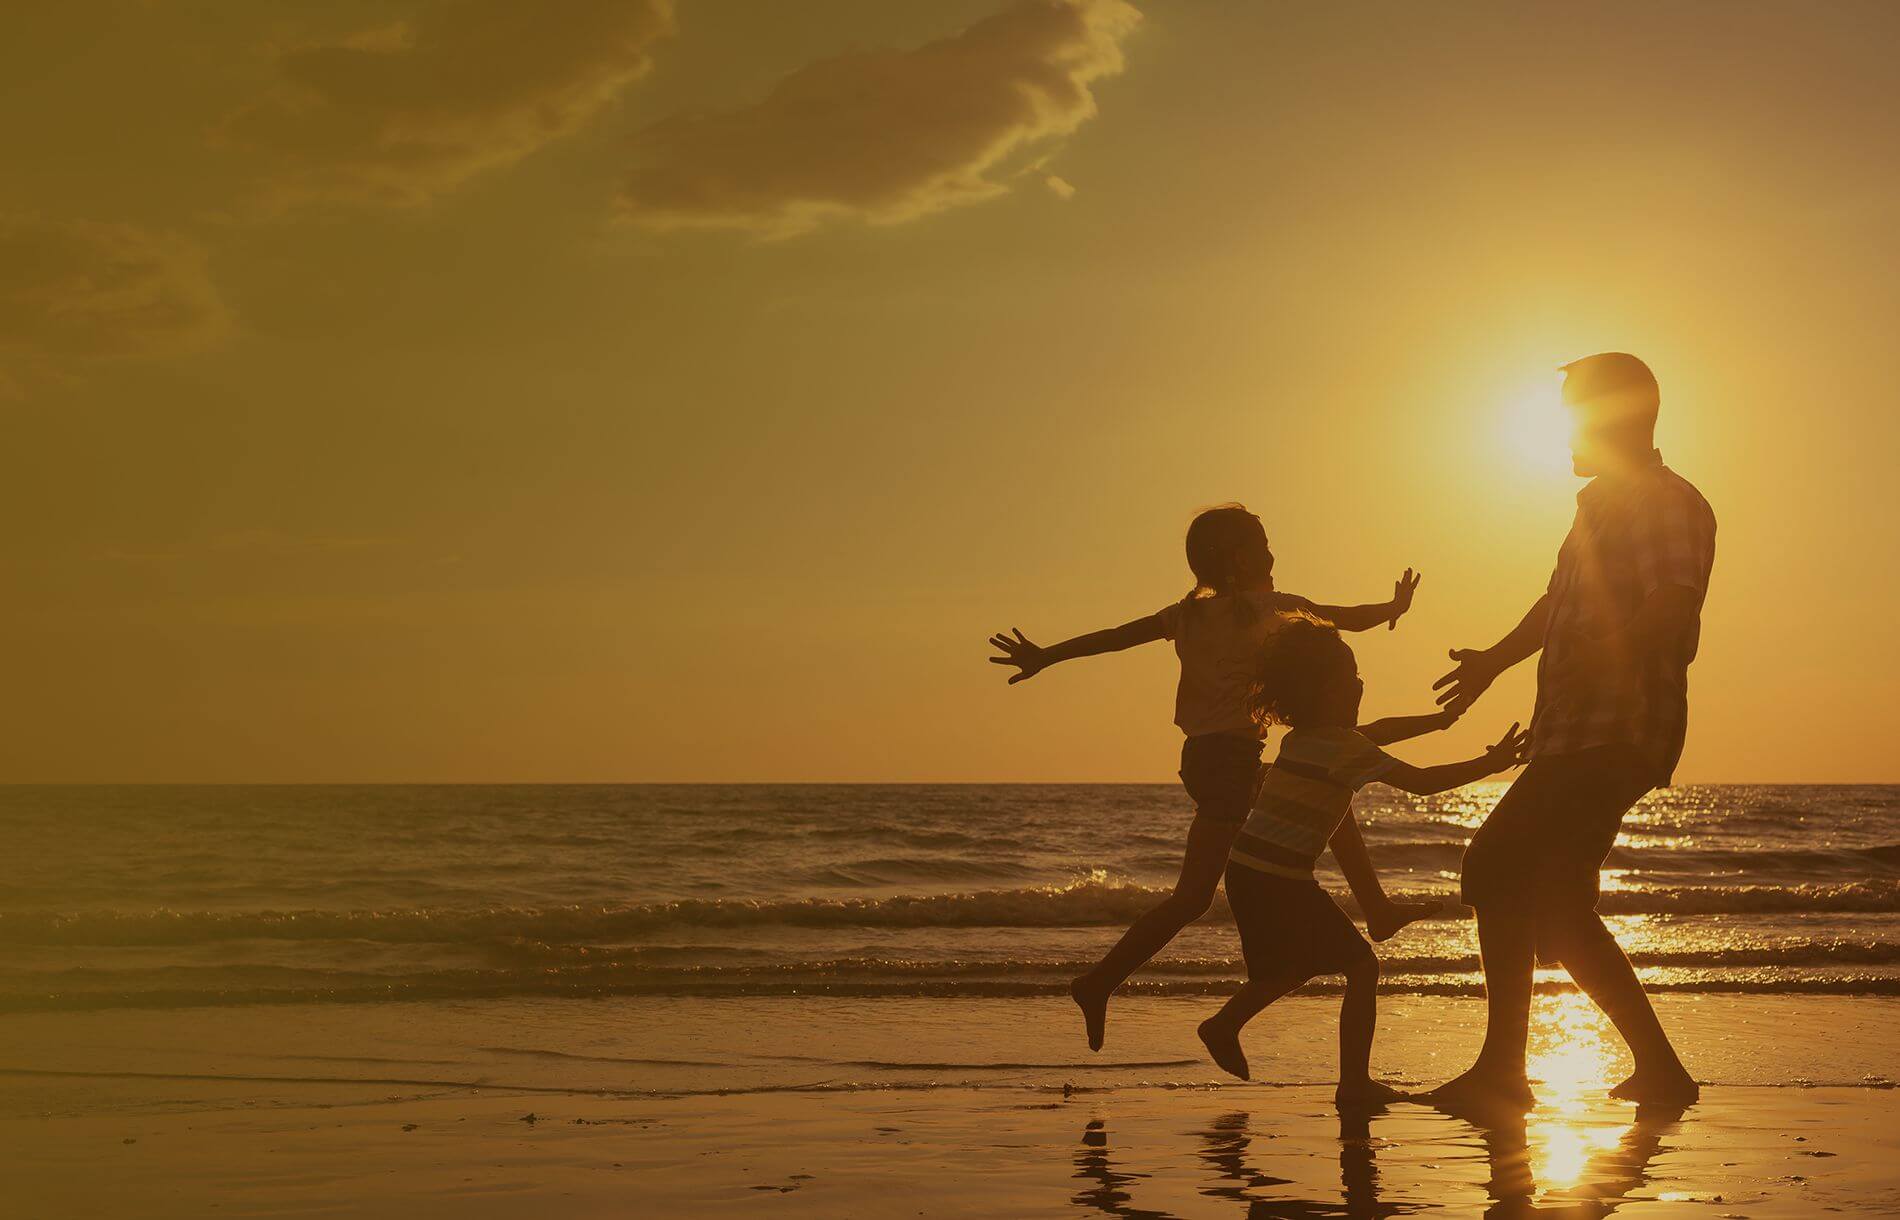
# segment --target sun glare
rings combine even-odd
[[[1539,1084],[1540,1106],[1526,1125],[1535,1179],[1548,1189],[1572,1188],[1582,1179],[1592,1157],[1617,1146],[1623,1127],[1595,1121],[1586,1099],[1612,1083],[1619,1062],[1606,1018],[1583,996],[1572,992],[1539,997],[1533,1016],[1532,1045],[1526,1069]]]
[[[1528,383],[1505,397],[1501,410],[1499,434],[1509,458],[1520,470],[1541,476],[1567,476],[1570,470],[1569,432],[1570,420],[1562,405],[1559,378],[1554,373],[1548,377]]]

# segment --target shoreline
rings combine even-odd
[[[1279,1216],[1516,1215],[1548,1207],[1564,1215],[1811,1217],[1829,1210],[1900,1215],[1900,1091],[1879,1070],[1900,1056],[1900,1000],[1814,996],[1660,996],[1657,1006],[1705,1086],[1703,1103],[1676,1117],[1607,1099],[1627,1060],[1601,1014],[1558,996],[1538,1001],[1531,1049],[1541,1104],[1522,1123],[1482,1126],[1410,1102],[1355,1116],[1331,1104],[1336,1004],[1327,998],[1285,1000],[1248,1033],[1249,1052],[1266,1081],[1231,1081],[1191,1048],[1198,1001],[1126,997],[1111,1010],[1109,1049],[1090,1055],[1067,1003],[998,999],[549,1000],[15,1014],[0,1019],[0,1159],[20,1213],[39,1217],[244,1215],[456,1216],[781,1214],[789,1216]],[[1469,1059],[1482,1027],[1480,1002],[1397,996],[1383,1009],[1374,1067],[1413,1087],[1444,1078]]]

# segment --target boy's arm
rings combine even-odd
[[[1114,627],[1077,636],[1046,648],[1029,641],[1018,629],[1013,629],[1015,637],[1000,633],[990,638],[989,643],[1004,655],[989,657],[992,664],[1016,666],[1019,671],[1007,680],[1013,684],[1034,676],[1043,669],[1058,662],[1123,650],[1164,638],[1165,630],[1158,613]]]
[[[1379,776],[1381,781],[1416,795],[1433,795],[1460,787],[1513,767],[1524,761],[1530,735],[1514,723],[1501,738],[1480,757],[1466,761],[1422,768],[1403,763],[1396,763]]]
[[[1397,622],[1409,609],[1420,577],[1409,567],[1395,584],[1393,598],[1387,602],[1348,606],[1324,605],[1293,595],[1283,595],[1284,602],[1293,608],[1303,610],[1344,631],[1358,632],[1368,630],[1382,624],[1395,628]]]
[[[1450,728],[1460,716],[1458,711],[1448,707],[1436,713],[1421,715],[1383,718],[1359,727],[1357,731],[1377,745],[1382,746]]]

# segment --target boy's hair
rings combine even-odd
[[[1296,727],[1314,722],[1328,678],[1341,671],[1356,672],[1355,656],[1336,628],[1305,612],[1295,611],[1281,615],[1285,621],[1267,635],[1258,656],[1250,698],[1253,712],[1262,723],[1275,723]]]

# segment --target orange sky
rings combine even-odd
[[[7,423],[0,780],[1168,780],[1176,761],[1166,649],[1067,667],[1006,690],[981,641],[1008,625],[1050,639],[1150,612],[1186,589],[1180,534],[1196,507],[1239,498],[1266,518],[1284,587],[1325,599],[1380,598],[1408,563],[1426,574],[1416,610],[1398,632],[1357,637],[1372,714],[1424,709],[1447,648],[1491,643],[1541,590],[1573,505],[1563,454],[1527,450],[1527,411],[1556,361],[1603,348],[1643,354],[1663,383],[1662,450],[1714,503],[1721,531],[1681,781],[1896,781],[1889,721],[1899,687],[1892,377],[1900,104],[1891,4],[1352,5],[738,3],[653,0],[177,6],[130,1],[35,7],[0,24],[0,413]],[[1530,708],[1527,666],[1446,737],[1408,747],[1421,762],[1461,753]]]

